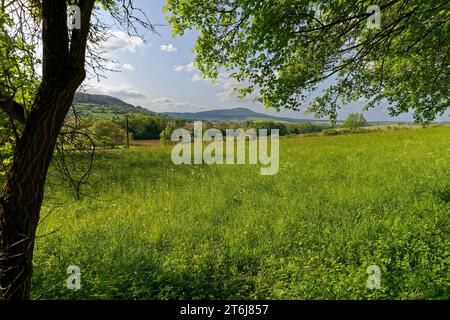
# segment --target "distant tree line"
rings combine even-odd
[[[164,117],[138,114],[130,114],[128,117],[128,127],[130,140],[156,140],[169,134],[169,141],[171,133],[177,128],[181,127],[185,124],[185,120],[173,119],[169,119]],[[105,148],[112,148],[126,144],[126,139],[125,116],[114,115],[111,119],[94,119],[91,117],[81,120],[82,126],[89,130],[97,146]]]
[[[330,128],[330,125],[323,123],[296,123],[298,124],[270,121],[248,121],[244,122],[234,121],[212,122],[207,122],[203,121],[203,130],[205,131],[212,128],[220,130],[225,137],[227,129],[242,129],[246,130],[251,129],[255,129],[257,133],[262,129],[267,129],[268,136],[274,128],[279,130],[279,135],[284,136],[306,134],[310,134],[320,132]],[[160,135],[162,143],[172,140],[171,139],[172,131],[183,126],[178,124],[175,122],[171,122]],[[192,126],[187,126],[187,128],[193,134]]]
[[[150,140],[159,139],[162,131],[167,127],[169,120],[165,118],[156,116],[151,116],[135,114],[130,114],[128,117],[129,132],[132,134],[132,139],[137,140]],[[123,129],[125,129],[125,123],[123,117],[114,117],[112,121],[116,124]]]
[[[155,140],[160,139],[162,143],[171,141],[171,137],[174,130],[184,127],[188,129],[192,132],[192,125],[188,125],[187,121],[183,119],[172,119],[159,116],[136,114],[129,114],[128,121],[129,136],[130,140]],[[312,123],[308,122],[300,123],[290,123],[271,121],[251,121],[241,122],[237,121],[215,122],[209,122],[203,121],[203,130],[214,128],[220,130],[224,136],[227,129],[254,129],[258,132],[262,129],[267,129],[269,135],[273,129],[279,130],[279,135],[284,136],[308,134],[312,134],[325,131],[326,134],[331,134],[336,130],[326,123]],[[126,131],[124,117],[123,115],[116,115],[109,119],[95,119],[92,117],[84,118],[81,122],[82,127],[87,128],[92,135],[97,147],[104,148],[113,148],[126,144]],[[367,125],[367,121],[362,114],[351,113],[341,126],[352,131]]]

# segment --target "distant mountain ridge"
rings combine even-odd
[[[118,107],[132,113],[138,113],[151,115],[155,115],[156,113],[145,108],[139,106],[135,106],[125,102],[117,98],[111,96],[105,95],[90,94],[77,92],[74,97],[73,104],[91,104],[112,107]]]
[[[82,109],[87,112],[92,108],[94,112],[99,112],[95,106],[106,107],[107,111],[102,112],[106,114],[120,114],[133,113],[183,119],[190,120],[213,121],[247,121],[251,120],[260,121],[269,121],[294,123],[317,122],[327,122],[322,120],[297,119],[286,117],[280,117],[259,113],[246,108],[240,108],[222,109],[199,112],[174,112],[158,113],[142,107],[130,104],[118,98],[107,95],[93,94],[77,92],[74,97],[73,104],[79,104]]]
[[[115,114],[120,108],[122,113],[136,113],[152,115],[156,115],[173,118],[180,118],[188,120],[219,121],[246,121],[250,120],[269,121],[288,122],[292,123],[311,122],[320,122],[320,120],[312,120],[296,119],[284,117],[279,117],[258,113],[246,108],[238,108],[215,110],[200,112],[189,112],[185,113],[179,112],[157,113],[139,106],[134,106],[120,99],[106,95],[90,94],[78,92],[75,95],[73,103],[78,104],[103,106],[112,108],[111,112]]]
[[[164,113],[168,116],[172,118],[181,118],[191,120],[216,121],[236,121],[259,120],[271,121],[284,122],[297,123],[308,122],[324,122],[319,120],[313,120],[297,119],[284,117],[280,117],[274,116],[258,113],[246,108],[233,108],[231,109],[212,110],[208,111],[191,113],[182,113],[174,112]]]

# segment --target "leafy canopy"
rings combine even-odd
[[[390,114],[396,115],[413,110],[416,121],[429,121],[442,114],[449,107],[450,15],[450,3],[446,0],[382,0],[377,3],[381,9],[381,29],[369,29],[366,24],[371,14],[366,11],[373,1],[335,0],[314,1],[294,0],[167,0],[165,10],[170,13],[168,20],[174,31],[174,35],[182,35],[187,29],[197,29],[200,34],[195,45],[196,63],[205,77],[215,78],[223,70],[230,72],[233,77],[249,85],[239,91],[243,96],[256,92],[259,101],[268,107],[278,109],[285,108],[300,110],[311,92],[316,91],[319,86],[325,88],[322,94],[309,105],[308,110],[319,116],[327,116],[334,120],[341,105],[363,98],[367,101],[367,108],[376,106],[383,101],[388,103]]]
[[[27,42],[17,34],[10,32],[13,26],[13,22],[11,18],[0,9],[0,103],[4,103],[8,101],[8,97],[15,97],[15,99],[25,106],[24,111],[26,112],[30,108],[33,96],[38,84],[33,67],[33,59],[34,45],[25,43]],[[4,175],[11,162],[14,142],[14,138],[20,126],[11,122],[10,116],[0,110],[0,175]],[[39,63],[38,58],[34,62]]]

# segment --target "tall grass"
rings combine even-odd
[[[388,298],[405,299],[450,298],[450,127],[409,131],[379,132],[354,135],[281,139],[280,170],[276,176],[260,176],[259,167],[250,165],[176,166],[171,163],[169,146],[102,152],[98,154],[90,186],[84,191],[91,195],[77,202],[69,189],[48,187],[36,247],[32,297],[56,299],[98,299],[335,299]],[[82,290],[70,291],[65,287],[66,269],[70,264],[81,267]],[[381,290],[367,290],[367,268],[370,264],[381,267]],[[56,179],[56,172],[50,172],[49,180]]]

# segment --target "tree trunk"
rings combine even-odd
[[[80,30],[73,30],[69,41],[67,22],[67,1],[43,0],[40,2],[42,11],[42,40],[43,46],[42,81],[35,98],[31,111],[26,118],[24,130],[15,147],[12,167],[7,177],[7,181],[0,195],[0,299],[29,299],[32,273],[32,262],[35,236],[39,220],[39,214],[43,199],[46,176],[53,154],[57,138],[67,113],[72,103],[75,92],[85,78],[85,54],[90,25],[90,20],[95,0],[79,0],[78,4],[82,13]]]
[[[20,140],[17,144],[12,167],[8,179],[0,196],[0,299],[30,299],[30,293],[32,270],[32,263],[35,235],[39,220],[39,214],[44,195],[44,189],[47,172],[50,164],[58,135],[71,104],[77,85],[73,85],[70,89],[43,90],[39,93]]]

